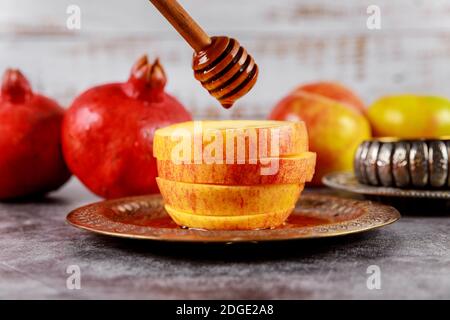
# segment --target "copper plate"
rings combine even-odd
[[[352,172],[337,172],[325,176],[321,181],[327,186],[336,189],[360,194],[367,195],[398,197],[419,198],[449,199],[450,199],[450,191],[446,190],[438,190],[404,189],[389,187],[380,187],[367,185],[359,183]]]
[[[318,238],[345,235],[369,230],[387,225],[394,222],[400,218],[398,211],[392,207],[367,201],[363,201],[313,194],[307,194],[302,196],[295,210],[284,225],[275,229],[243,231],[211,231],[195,229],[187,229],[179,227],[170,219],[163,206],[162,198],[157,195],[126,198],[99,202],[76,209],[67,216],[68,222],[76,227],[101,234],[126,238],[168,241],[197,242],[247,242]]]

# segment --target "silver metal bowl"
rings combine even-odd
[[[368,185],[389,187],[406,188],[450,189],[450,183],[449,163],[450,155],[450,138],[446,138],[439,139],[428,139],[406,140],[388,138],[384,138],[369,140],[362,142],[355,153],[354,164],[355,177],[360,183]]]

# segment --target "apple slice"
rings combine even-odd
[[[210,230],[246,230],[265,229],[278,227],[286,220],[293,210],[294,207],[287,209],[270,213],[266,213],[253,215],[229,216],[207,216],[191,214],[177,210],[165,204],[165,209],[172,218],[178,225],[192,228],[196,228]]]
[[[295,156],[279,158],[264,159],[254,164],[247,163],[243,164],[176,164],[170,160],[157,160],[158,170],[159,177],[168,180],[190,183],[203,184],[234,185],[242,185],[281,184],[303,184],[312,180],[314,172],[316,157],[315,153],[309,152],[305,152]]]
[[[184,212],[199,215],[218,216],[254,215],[269,212],[275,212],[284,211],[295,206],[297,200],[304,186],[303,184],[262,185],[248,186],[231,186],[200,184],[193,184],[173,181],[157,178],[157,182],[166,204],[175,209]]]
[[[250,120],[235,121],[231,120],[223,121],[195,121],[176,124],[157,130],[154,137],[153,154],[159,160],[171,160],[200,163],[208,163],[208,158],[216,163],[220,160],[224,163],[235,163],[239,160],[246,161],[263,158],[293,155],[308,151],[308,137],[304,122],[275,121],[261,120],[256,121]]]

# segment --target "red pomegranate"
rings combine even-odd
[[[164,92],[166,81],[165,72],[157,59],[152,65],[145,55],[133,66],[129,80],[124,83],[107,84],[91,88],[77,97],[67,112],[63,124],[62,136],[64,156],[71,171],[93,192],[105,198],[112,198],[153,193],[159,192],[155,179],[157,175],[156,161],[153,155],[153,142],[154,132],[159,128],[175,123],[191,120],[191,116],[175,98]]]
[[[8,69],[4,74],[0,94],[0,200],[30,196],[41,195],[59,188],[69,179],[70,174],[64,162],[61,150],[60,132],[64,111],[55,101],[33,92],[28,81],[19,70]]]

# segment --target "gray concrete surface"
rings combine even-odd
[[[262,299],[271,298],[294,299],[375,299],[450,298],[450,216],[448,206],[427,202],[421,209],[409,202],[416,209],[414,215],[402,209],[403,218],[399,222],[381,229],[363,234],[332,239],[284,242],[265,244],[214,245],[200,244],[178,244],[125,240],[96,235],[76,229],[66,224],[65,217],[70,210],[97,199],[72,180],[67,186],[44,201],[24,204],[14,203],[0,204],[0,298],[5,299],[66,299],[93,298],[112,299],[171,299],[175,298],[192,299],[234,298],[241,299]],[[79,266],[81,273],[81,290],[70,290],[66,288],[67,268],[70,264]],[[369,276],[366,272],[369,265],[378,265],[381,271],[381,290],[368,290],[366,283]]]

